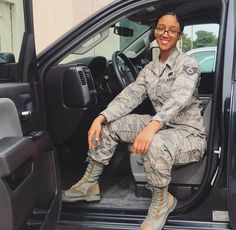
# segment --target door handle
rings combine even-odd
[[[30,120],[32,116],[32,111],[22,111],[21,114],[21,120],[27,121],[25,120]]]

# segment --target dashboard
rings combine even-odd
[[[99,56],[89,57],[83,58],[68,64],[60,65],[54,67],[57,68],[66,68],[66,71],[60,71],[61,75],[63,72],[63,94],[65,105],[69,107],[84,107],[98,105],[106,105],[119,93],[120,89],[117,83],[111,61],[108,61],[105,57]]]

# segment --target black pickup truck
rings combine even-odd
[[[208,32],[217,39],[213,45],[204,44],[215,48],[202,49],[202,57],[196,57],[202,70],[199,88],[199,96],[202,102],[204,122],[207,132],[208,149],[200,162],[173,168],[170,190],[178,199],[177,207],[167,220],[164,229],[236,229],[236,101],[235,90],[236,72],[235,68],[236,38],[236,2],[232,0],[117,0],[77,25],[38,55],[35,51],[35,43],[32,0],[25,0],[21,2],[25,25],[18,55],[12,51],[12,46],[4,47],[5,25],[0,27],[0,92],[0,229],[6,230],[99,229],[138,229],[147,211],[150,201],[150,194],[146,187],[146,180],[141,159],[137,156],[132,156],[125,142],[119,145],[111,162],[106,168],[100,179],[102,198],[100,202],[79,202],[71,203],[61,202],[61,192],[72,185],[82,176],[86,166],[86,154],[88,150],[87,133],[92,121],[118,93],[137,77],[138,72],[158,55],[158,48],[155,43],[154,32],[156,17],[164,11],[176,11],[182,16],[185,26],[185,35],[190,30],[194,40],[194,28]],[[145,101],[133,112],[153,114],[153,109],[149,101]],[[5,11],[10,1],[0,1],[0,13]],[[11,4],[13,14],[12,21],[20,8],[14,9],[14,0]],[[14,26],[10,26],[11,37],[20,37],[14,31]],[[184,40],[178,44],[180,50],[184,50]],[[0,19],[7,15],[3,13]],[[213,51],[207,54],[207,50]]]

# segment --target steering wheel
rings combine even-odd
[[[138,75],[138,71],[129,59],[125,54],[119,51],[117,51],[113,53],[112,58],[112,62],[116,77],[122,89],[124,88],[131,83],[136,79]]]

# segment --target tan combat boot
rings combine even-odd
[[[147,216],[143,222],[140,229],[143,230],[161,230],[163,227],[170,212],[171,212],[175,209],[177,202],[176,198],[175,198],[169,193],[168,192],[168,187],[160,188],[152,187],[152,201],[148,211],[148,215]]]
[[[73,202],[82,200],[91,201],[97,201],[101,199],[100,190],[99,188],[98,179],[102,172],[103,171],[104,165],[92,159],[90,159],[90,160],[85,173],[83,177],[74,185],[69,189],[65,191],[62,195],[62,200],[68,202]]]

